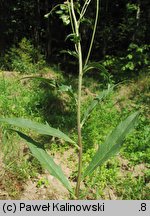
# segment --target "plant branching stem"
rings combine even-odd
[[[68,8],[70,19],[71,26],[73,34],[75,34],[75,29],[73,21],[73,19],[70,6],[71,5],[69,1],[70,0],[67,0]],[[77,53],[77,47],[75,43],[75,49]]]
[[[83,6],[81,11],[80,16],[79,23],[80,21],[84,16],[84,14],[85,14],[88,7],[91,1],[92,0],[86,0]]]
[[[82,8],[80,15],[80,17],[79,21],[84,17],[84,13],[85,14],[88,7],[91,1],[92,0],[86,0]]]
[[[76,188],[75,193],[76,198],[79,199],[80,186],[81,182],[82,166],[82,150],[83,152],[82,143],[81,118],[81,105],[82,87],[83,68],[82,50],[81,43],[80,39],[79,41],[76,42],[75,46],[78,53],[79,72],[78,85],[78,90],[77,109],[77,124],[78,140],[79,154],[78,158],[79,158],[78,168],[78,172]],[[74,8],[74,1],[72,0],[67,0],[68,4],[68,7],[72,6],[69,8],[70,12],[69,11],[71,21],[72,29],[75,34],[76,34],[77,38],[80,38],[80,31],[79,33],[80,26],[80,22],[85,13],[87,9],[89,4],[90,4],[91,0],[86,0],[81,12],[79,20],[77,20],[77,19]],[[96,8],[96,15],[93,32],[89,49],[85,63],[84,67],[87,65],[91,52],[95,35],[97,24],[99,12],[99,1],[101,0],[95,0],[97,1]]]

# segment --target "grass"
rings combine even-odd
[[[127,84],[122,84],[102,104],[96,107],[84,128],[83,133],[83,144],[84,148],[83,163],[86,164],[91,158],[99,144],[101,144],[107,135],[118,123],[121,119],[125,119],[130,112],[140,109],[141,113],[139,123],[133,133],[129,135],[119,155],[113,158],[101,167],[96,170],[92,176],[88,177],[82,186],[82,198],[87,199],[150,199],[150,187],[149,183],[150,179],[149,167],[150,161],[149,162],[150,155],[149,118],[148,103],[149,87],[150,77],[144,76]],[[17,75],[12,77],[8,76],[3,76],[0,71],[0,116],[12,116],[28,118],[41,122],[47,121],[52,125],[61,129],[65,132],[69,129],[72,137],[76,138],[74,124],[76,120],[72,102],[65,94],[59,94],[45,85],[33,80],[24,82],[19,80],[21,76]],[[0,137],[0,147],[3,153],[3,162],[5,166],[5,172],[3,179],[0,183],[0,187],[7,191],[11,198],[19,198],[23,190],[23,184],[29,179],[36,178],[39,173],[43,173],[43,170],[37,161],[30,154],[24,142],[17,136],[8,131],[8,126],[3,125],[3,137],[1,130]],[[40,140],[52,154],[59,154],[63,156],[72,149],[67,143],[47,137],[38,136],[34,134],[35,138]],[[82,100],[84,104],[83,109],[83,113],[93,97],[93,93],[98,93],[101,87],[94,79],[86,77],[84,81],[84,92]],[[75,167],[76,159],[69,155],[68,167],[73,170],[70,178],[75,181],[75,175],[77,171]],[[73,77],[67,78],[62,75],[58,77],[65,82],[71,78],[73,86],[77,80]],[[43,182],[37,182],[39,187]],[[45,76],[51,76],[49,72]],[[85,189],[84,185],[89,187]],[[74,163],[70,162],[74,159]],[[44,182],[48,182],[45,178]]]

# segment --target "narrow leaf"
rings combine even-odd
[[[128,117],[115,128],[110,135],[109,135],[104,143],[100,145],[97,151],[89,165],[85,171],[84,175],[83,175],[84,177],[91,174],[97,167],[101,165],[107,160],[111,157],[115,155],[120,149],[127,134],[133,129],[138,117],[139,113],[140,112],[135,112]]]
[[[84,74],[85,73],[90,70],[95,69],[97,69],[105,74],[108,74],[108,72],[104,66],[98,62],[89,62],[91,63],[87,63],[89,64],[85,66],[83,70]]]
[[[68,54],[72,56],[73,56],[78,59],[78,53],[75,51],[67,50],[63,50],[59,52],[62,53]]]
[[[66,141],[74,144],[75,146],[75,142],[72,140],[65,134],[58,129],[57,129],[50,127],[47,123],[46,125],[44,124],[33,122],[33,121],[21,118],[0,118],[0,122],[4,122],[10,124],[14,126],[25,128],[31,129],[40,134],[44,135],[48,135],[60,138],[60,139],[64,139]]]
[[[80,40],[80,36],[78,36],[74,33],[69,34],[66,38],[65,41],[69,39],[75,43],[78,43]]]
[[[72,93],[72,87],[67,85],[62,84],[60,85],[59,86],[59,91],[62,92],[66,92],[71,91]]]
[[[21,78],[21,80],[26,79],[34,79],[45,83],[51,86],[52,87],[56,87],[57,85],[56,80],[54,79],[45,78],[36,76],[29,76]]]
[[[13,131],[17,132],[19,136],[27,141],[27,144],[34,157],[38,160],[43,167],[48,170],[50,174],[58,179],[65,187],[65,188],[71,192],[72,192],[72,189],[68,180],[64,174],[60,166],[59,166],[55,163],[53,159],[44,149],[40,147],[41,144],[37,142],[30,137],[21,132],[14,130]]]
[[[109,95],[112,91],[114,87],[115,86],[111,86],[109,85],[107,90],[103,90],[99,95],[95,97],[91,104],[89,106],[84,114],[84,115],[83,119],[81,123],[81,127],[83,126],[86,121],[89,117],[92,112],[98,103],[99,103],[108,96],[108,93]]]
[[[57,4],[56,6],[52,8],[52,10],[48,13],[44,15],[45,18],[49,18],[50,15],[52,15],[53,11],[62,4]]]
[[[71,84],[70,86],[62,84],[60,86],[58,83],[58,92],[62,93],[65,92],[72,98],[73,98],[73,99],[75,103],[76,104],[77,104],[77,100],[76,97],[74,93]]]

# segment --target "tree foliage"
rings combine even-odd
[[[0,3],[0,27],[1,31],[0,42],[0,50],[2,54],[13,45],[17,45],[24,37],[32,41],[35,47],[41,47],[42,52],[47,58],[47,60],[56,61],[54,60],[61,61],[62,65],[65,65],[66,59],[74,62],[74,58],[66,53],[61,52],[67,44],[68,50],[72,50],[73,45],[70,40],[64,41],[70,30],[70,25],[68,25],[70,21],[67,9],[62,1],[34,0],[27,1],[15,0],[14,1],[2,0]],[[92,58],[95,61],[101,61],[106,55],[113,56],[122,56],[131,46],[131,44],[135,44],[138,46],[144,46],[149,44],[149,15],[150,9],[148,0],[141,1],[141,0],[136,1],[130,0],[114,0],[113,2],[109,0],[101,0],[100,11],[100,16],[98,22],[96,39],[94,43],[94,49],[92,52]],[[82,27],[81,25],[82,39],[84,40],[83,55],[87,51],[90,38],[94,24],[95,15],[94,13],[96,5],[94,0],[89,7],[86,16],[82,20]],[[76,0],[75,5],[77,11],[80,11],[84,3],[84,0],[80,1]],[[51,15],[47,19],[43,16],[48,13],[54,8]],[[61,5],[55,8],[55,6],[60,4]],[[131,69],[131,62],[130,67]]]

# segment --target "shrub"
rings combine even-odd
[[[149,53],[148,53],[150,46],[145,44],[140,46],[136,44],[132,43],[131,43],[128,48],[127,50],[127,54],[123,56],[118,57],[116,56],[106,56],[104,61],[103,62],[104,66],[106,66],[110,71],[114,71],[112,72],[117,75],[118,73],[118,71],[121,75],[120,77],[132,76],[136,75],[145,70],[145,68],[147,68],[150,62],[149,61]]]
[[[33,44],[28,40],[25,38],[24,38],[19,42],[18,46],[12,46],[9,51],[5,54],[4,59],[4,68],[6,68],[8,70],[19,71],[17,72],[24,73],[34,73],[40,70],[44,67],[45,63],[45,61],[43,56],[38,49],[34,48]]]

